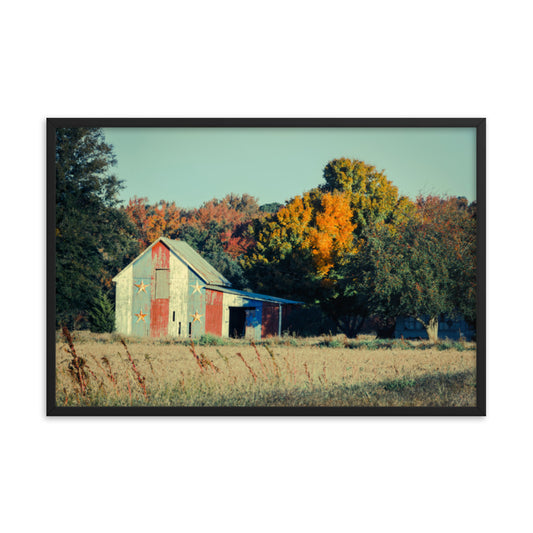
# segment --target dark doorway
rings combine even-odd
[[[245,308],[241,307],[229,307],[229,336],[233,338],[240,338],[244,337],[245,332],[246,316]]]

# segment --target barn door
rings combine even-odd
[[[165,299],[169,298],[169,269],[156,269],[155,274],[155,299]]]
[[[254,307],[252,308],[246,308],[245,312],[246,316],[245,339],[255,340],[255,332],[256,322],[255,318],[256,312],[256,308]]]
[[[150,327],[150,335],[153,337],[157,337],[166,336],[168,332],[169,308],[169,269],[155,269],[155,288],[151,305],[152,309]]]
[[[243,338],[245,331],[246,316],[244,308],[240,307],[229,307],[229,336],[235,338]]]

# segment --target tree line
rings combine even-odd
[[[121,205],[118,196],[122,184],[112,172],[116,159],[100,128],[58,129],[56,137],[56,315],[58,323],[100,330],[112,329],[113,276],[159,236],[186,241],[237,287],[301,301],[305,303],[294,316],[293,327],[301,334],[315,334],[337,329],[352,337],[357,334],[365,318],[375,316],[386,332],[399,316],[410,316],[421,322],[432,340],[436,339],[439,317],[460,315],[475,326],[476,316],[476,205],[458,197],[427,196],[412,200],[402,195],[382,171],[357,159],[339,158],[326,163],[323,173],[323,181],[314,188],[284,203],[259,204],[255,198],[246,194],[230,194],[221,199],[213,199],[194,209],[185,209],[165,200],[151,205],[146,198],[132,198],[127,205]]]

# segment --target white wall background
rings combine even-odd
[[[3,242],[1,322],[3,330],[1,395],[2,529],[9,532],[49,530],[57,532],[158,531],[365,531],[427,532],[524,531],[531,527],[531,394],[532,368],[530,260],[531,166],[531,15],[527,2],[334,1],[204,2],[94,0],[82,3],[50,0],[46,2],[11,2],[3,6],[0,36],[2,53],[1,127],[3,208],[1,212]],[[44,266],[45,120],[46,116],[245,117],[434,117],[488,117],[488,310],[488,416],[483,419],[272,419],[47,419],[44,415]]]

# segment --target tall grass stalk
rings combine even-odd
[[[129,360],[131,364],[136,377],[139,384],[143,392],[145,399],[148,399],[148,396],[145,384],[145,377],[141,375],[137,368],[133,359],[123,338],[121,342],[125,349]],[[129,380],[128,383],[129,385]]]
[[[257,347],[253,341],[251,343],[257,355],[264,377],[267,378],[267,373],[264,365]]]
[[[252,376],[254,380],[254,382],[257,382],[257,375],[253,370],[248,363],[244,358],[241,353],[238,352],[236,355],[240,358],[245,365],[249,372]]]

